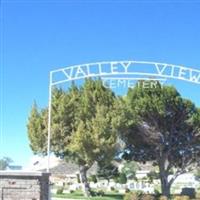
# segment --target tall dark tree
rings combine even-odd
[[[111,179],[114,179],[118,177],[119,175],[118,167],[112,163],[99,163],[97,170],[97,177],[100,178],[107,180],[108,182],[109,183]]]
[[[143,162],[150,161],[154,161],[154,165],[158,165],[161,184],[161,188],[163,195],[170,196],[170,189],[173,182],[179,175],[184,173],[197,163],[198,165],[200,158],[200,112],[191,101],[183,98],[181,96],[175,88],[170,86],[161,86],[158,82],[152,87],[143,87],[145,84],[138,84],[138,86],[129,90],[126,99],[126,114],[127,112],[129,117],[131,112],[134,123],[126,124],[128,125],[123,131],[121,135],[126,144],[126,148],[124,152],[124,159],[133,160]],[[174,173],[173,176],[169,181],[169,174],[173,169]],[[147,82],[145,86],[152,85]]]

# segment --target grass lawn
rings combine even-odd
[[[123,200],[123,196],[122,194],[108,193],[103,196],[104,197],[97,196],[88,198],[84,197],[82,193],[80,192],[75,192],[73,193],[67,194],[53,195],[53,197],[61,198],[74,199],[79,199],[83,200],[81,199],[96,200]]]

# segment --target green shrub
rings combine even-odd
[[[91,195],[92,197],[97,196],[97,192],[93,190],[91,190]]]
[[[125,173],[120,173],[120,174],[118,178],[118,183],[122,184],[126,184],[127,182],[127,178]]]
[[[129,192],[131,193],[126,193],[124,196],[124,200],[139,200],[138,194],[134,192]]]
[[[139,199],[144,200],[155,200],[156,199],[154,195],[148,194],[143,194],[141,198]]]
[[[129,193],[130,191],[129,187],[128,189],[127,187],[125,190],[125,193]]]
[[[73,193],[74,193],[74,190],[71,190],[68,192]]]
[[[160,197],[161,194],[160,194],[159,190],[156,189],[155,188],[154,193],[157,198]]]
[[[115,188],[113,187],[110,188],[111,191],[115,191]]]
[[[162,196],[159,197],[159,200],[168,200],[168,198],[167,197],[162,195]]]
[[[155,196],[150,194],[145,194],[141,191],[136,191],[138,192],[133,192],[125,193],[124,200],[156,200]]]
[[[98,190],[98,191],[91,190],[91,195],[92,197],[99,196],[104,196],[105,194],[106,193],[102,190]]]
[[[91,182],[97,183],[97,180],[96,175],[92,175],[87,179]]]
[[[136,192],[136,193],[139,199],[140,198],[143,196],[144,192],[140,190],[139,190],[137,191]]]
[[[190,197],[186,195],[178,195],[180,196],[175,196],[174,200],[190,200]]]
[[[152,183],[154,179],[159,179],[159,173],[155,171],[150,171],[147,175],[149,182]]]
[[[120,192],[114,187],[111,187],[110,190],[116,193]]]
[[[56,194],[63,194],[63,188],[58,188],[56,192]]]
[[[102,190],[100,190],[97,192],[97,196],[104,196],[105,194],[106,193]]]

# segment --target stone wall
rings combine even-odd
[[[5,171],[0,171],[0,200],[48,200],[49,190],[49,173],[37,172],[17,172],[11,171],[13,172]]]

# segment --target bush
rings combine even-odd
[[[180,196],[175,196],[174,200],[190,200],[190,197],[186,195],[178,195]]]
[[[59,188],[58,190],[57,188],[56,194],[63,194],[63,188]]]
[[[151,182],[152,183],[154,179],[159,179],[159,173],[158,173],[155,171],[150,171],[147,175],[149,182]]]
[[[159,200],[167,200],[169,199],[165,196],[161,196],[160,195]]]
[[[144,192],[140,190],[139,189],[136,193],[138,196],[138,198],[141,198],[143,196]]]
[[[91,195],[92,197],[99,196],[104,196],[105,194],[106,193],[102,190],[97,191],[91,190]]]
[[[137,193],[131,192],[130,193],[126,193],[124,196],[124,200],[139,200],[138,195]]]
[[[157,198],[160,197],[161,194],[160,194],[159,190],[156,189],[155,188],[154,193]]]
[[[144,194],[143,192],[139,191],[137,192],[133,192],[125,193],[124,200],[156,200],[155,196],[150,194]]]
[[[126,184],[127,182],[127,178],[125,173],[120,173],[120,174],[118,178],[118,183],[122,184]]]
[[[143,194],[141,198],[141,200],[155,200],[156,199],[154,195],[147,194]]]
[[[105,194],[106,193],[102,190],[100,190],[97,192],[97,196],[104,196]]]
[[[87,179],[91,182],[97,183],[97,180],[96,175],[92,175]]]
[[[113,187],[110,188],[111,191],[115,191],[115,188]]]
[[[116,193],[120,192],[114,187],[110,187],[110,190]]]
[[[91,191],[91,195],[92,197],[97,196],[97,192],[92,190]]]
[[[129,187],[128,189],[127,187],[125,190],[125,193],[129,193],[130,191]]]
[[[71,190],[68,192],[73,193],[74,193],[74,190]]]

